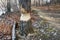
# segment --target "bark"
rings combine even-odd
[[[31,20],[27,21],[28,22],[24,21],[20,21],[20,25],[22,25],[20,27],[21,35],[28,35],[29,33],[33,33],[34,32],[32,26]]]
[[[7,0],[7,12],[11,12],[11,7],[10,0]]]

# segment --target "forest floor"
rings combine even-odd
[[[33,8],[36,12],[37,10],[37,13],[40,17],[49,21],[51,21],[49,22],[58,26],[60,26],[60,12],[56,12],[56,11],[51,12],[47,10],[46,12],[46,10],[42,10],[37,8]]]
[[[60,38],[60,29],[59,31],[60,27],[60,20],[59,22],[60,18],[60,13],[52,13],[44,11],[39,10],[41,9],[33,8],[31,17],[35,20],[32,21],[32,25],[34,26],[32,26],[34,30],[34,33],[30,34],[29,34],[25,37],[21,38],[21,36],[16,39],[21,40],[60,40],[59,36]],[[19,33],[19,31],[17,29],[17,33]],[[20,34],[17,35],[19,36]],[[53,14],[53,15],[52,16],[52,14]]]

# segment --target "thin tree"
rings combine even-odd
[[[40,5],[40,0],[39,1],[39,7]]]
[[[34,7],[35,5],[35,0],[34,1]]]
[[[11,7],[10,0],[7,0],[7,12],[11,12]]]

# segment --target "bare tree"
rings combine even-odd
[[[35,2],[35,0],[34,1],[34,7],[36,5]]]
[[[40,5],[40,0],[39,1],[39,7]]]
[[[10,0],[7,0],[7,12],[11,12],[11,7]]]

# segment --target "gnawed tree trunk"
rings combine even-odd
[[[20,23],[21,27],[20,25],[21,35],[28,35],[28,33],[33,33],[34,32],[32,26],[30,14],[22,14],[20,18]]]
[[[31,0],[21,0],[22,2],[21,1],[22,8],[21,12],[22,11],[20,19],[20,26],[21,24],[20,28],[22,29],[20,29],[21,33],[22,36],[27,35],[29,34],[27,33],[32,33],[33,31],[31,21],[31,15],[30,17],[31,9]]]

